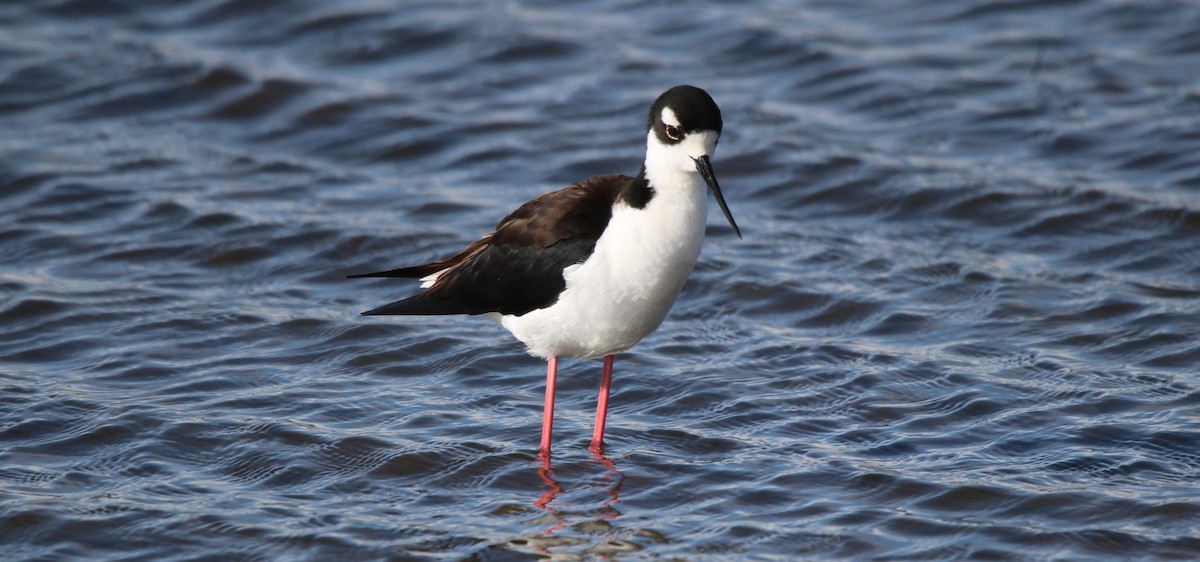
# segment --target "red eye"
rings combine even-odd
[[[683,139],[683,133],[679,128],[669,124],[664,123],[664,127],[666,135],[672,140],[676,140],[677,141]]]

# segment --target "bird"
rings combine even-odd
[[[529,353],[548,362],[539,457],[550,459],[555,393],[559,357],[604,358],[590,451],[602,455],[614,358],[656,330],[674,304],[697,261],[707,225],[708,191],[739,238],[743,237],[724,198],[711,163],[723,126],[721,111],[707,91],[687,84],[667,89],[652,103],[646,123],[646,158],[636,176],[616,174],[598,176],[535,197],[508,214],[488,233],[449,258],[421,265],[347,276],[351,278],[381,277],[419,279],[421,293],[360,313],[364,315],[485,315],[501,325],[526,346]]]

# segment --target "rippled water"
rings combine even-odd
[[[0,544],[9,560],[294,560],[759,559],[1000,560],[1191,559],[1200,549],[1200,6],[1180,0],[894,2],[700,2],[463,3],[44,0],[0,5]],[[498,326],[478,318],[361,318],[357,312],[410,293],[412,283],[343,279],[347,273],[416,263],[453,254],[525,199],[597,173],[634,172],[642,159],[644,112],[657,93],[680,82],[703,86],[722,104],[727,129],[714,165],[745,240],[714,214],[701,263],[661,330],[618,359],[606,459],[586,452],[600,362],[564,361],[553,465],[536,461],[544,367]]]

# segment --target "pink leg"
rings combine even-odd
[[[597,406],[596,417],[593,436],[589,449],[596,453],[602,452],[603,446],[603,440],[611,383],[614,355],[611,354],[604,357],[603,369]]]
[[[554,409],[557,370],[558,362],[557,356],[548,358],[547,378],[542,429],[542,435],[539,455],[544,459],[549,459],[550,454]]]

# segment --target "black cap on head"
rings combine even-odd
[[[723,125],[720,109],[708,93],[702,89],[688,85],[681,85],[672,88],[660,95],[654,103],[649,113],[648,129],[663,128],[660,119],[663,107],[669,107],[675,115],[685,133],[700,130],[712,130],[720,133]]]

